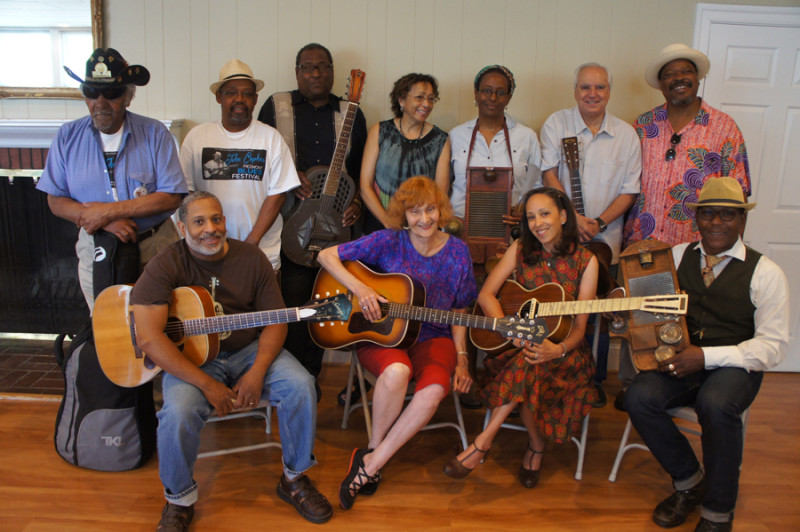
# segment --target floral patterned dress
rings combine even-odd
[[[591,403],[597,399],[597,393],[592,384],[595,369],[590,347],[583,338],[580,344],[563,358],[532,366],[526,362],[521,348],[514,348],[485,361],[488,370],[496,375],[492,381],[480,391],[480,396],[489,407],[497,407],[510,402],[519,402],[533,412],[538,430],[543,436],[558,443],[569,441],[573,434],[580,434],[582,421],[591,409]],[[521,247],[517,257],[517,281],[527,289],[532,289],[550,282],[560,284],[568,294],[577,298],[582,275],[594,255],[580,245],[573,254],[565,257],[555,257],[544,250],[538,255],[542,259],[532,264],[522,262]]]

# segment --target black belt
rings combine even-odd
[[[149,238],[154,235],[167,220],[166,219],[161,222],[150,228],[142,232],[137,234],[137,242],[141,242]]]

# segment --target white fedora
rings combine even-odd
[[[683,59],[691,61],[696,66],[698,73],[698,80],[702,80],[707,74],[710,68],[710,62],[708,58],[705,54],[686,45],[681,43],[676,43],[664,47],[656,58],[650,62],[645,71],[645,81],[652,87],[656,89],[660,89],[659,80],[659,74],[662,68],[669,62],[679,59]]]
[[[228,81],[236,79],[247,79],[253,82],[255,86],[256,92],[260,91],[265,85],[264,81],[254,78],[252,70],[247,64],[237,59],[232,59],[225,64],[222,68],[219,75],[219,81],[215,82],[210,85],[211,92],[216,95],[219,88]]]

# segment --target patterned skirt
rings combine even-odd
[[[540,364],[532,365],[527,363],[520,348],[513,348],[495,357],[488,357],[484,363],[487,369],[495,377],[480,391],[480,397],[488,407],[493,408],[512,402],[517,402],[530,409],[534,416],[538,431],[546,438],[560,444],[569,441],[574,434],[580,434],[582,421],[591,409],[591,403],[597,400],[597,393],[592,381],[595,371],[593,357],[585,339],[577,348],[569,352],[564,358]]]

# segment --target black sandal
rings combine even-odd
[[[534,470],[525,468],[525,461],[523,456],[523,463],[520,467],[518,475],[521,483],[525,488],[533,488],[538,484],[539,480],[541,465],[541,463],[539,469]],[[530,442],[528,442],[526,453],[529,449],[533,454],[530,459],[529,464],[531,464],[536,454],[543,454],[544,451],[537,451],[531,447]]]
[[[360,387],[354,382],[351,394],[351,405],[357,402],[361,399],[361,394]],[[340,406],[344,406],[346,402],[347,386],[344,386],[340,391],[337,397],[337,401]],[[368,382],[365,382],[365,388],[368,393],[372,389],[372,385]]]

